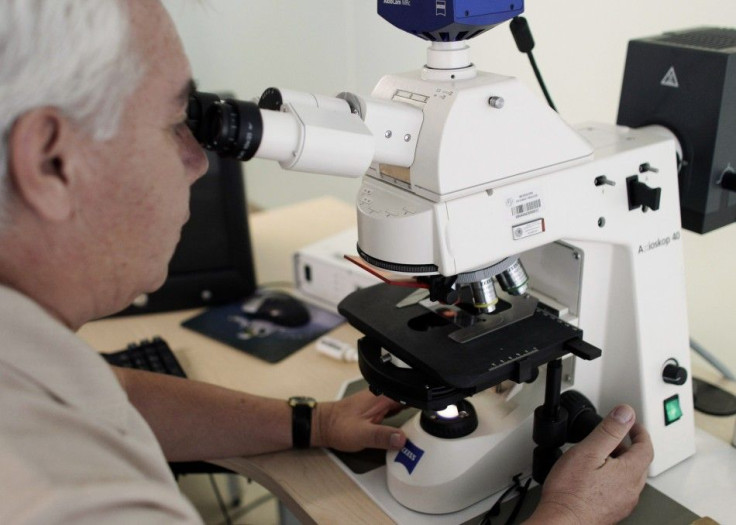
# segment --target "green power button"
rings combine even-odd
[[[664,402],[664,409],[665,425],[669,425],[674,422],[678,420],[682,417],[682,412],[679,401],[679,397],[676,393],[673,397],[667,398]]]

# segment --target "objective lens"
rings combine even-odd
[[[198,142],[205,148],[215,152],[222,157],[233,158],[244,161],[250,160],[256,153],[260,145],[263,135],[263,120],[257,104],[233,99],[222,100],[216,95],[208,93],[196,92],[190,96],[188,111],[188,124]]]
[[[480,281],[471,283],[471,288],[475,307],[485,313],[490,313],[495,310],[498,299],[493,282],[493,279],[489,277]]]
[[[518,258],[509,268],[497,275],[497,279],[502,289],[511,295],[519,296],[525,294],[528,288],[528,276],[520,260]]]

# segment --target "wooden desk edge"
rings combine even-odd
[[[303,523],[315,524],[334,523],[356,523],[391,524],[395,522],[351,479],[340,468],[322,448],[298,451],[287,451],[244,458],[233,458],[212,461],[212,463],[222,466],[254,480],[272,493]]]

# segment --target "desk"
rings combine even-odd
[[[166,338],[190,378],[250,392],[283,399],[296,394],[308,394],[320,399],[333,399],[344,381],[360,376],[356,364],[333,361],[318,354],[311,344],[275,366],[181,327],[179,323],[195,314],[197,309],[178,312],[105,320],[87,324],[80,332],[80,336],[100,351],[110,351],[122,348],[129,342],[160,335]],[[304,523],[393,523],[379,507],[321,450],[313,449],[305,451],[289,451],[252,457],[223,460],[217,463],[251,478],[272,492]],[[352,206],[332,198],[322,198],[284,208],[260,212],[249,216],[258,283],[292,281],[292,254],[301,247],[355,225],[355,212]],[[697,425],[730,442],[735,418],[715,418],[696,413]],[[333,332],[334,337],[347,341],[354,340],[360,335],[349,325],[342,325]],[[708,375],[707,369],[697,375],[709,381],[723,383]]]

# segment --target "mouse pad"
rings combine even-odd
[[[280,361],[344,322],[344,318],[339,315],[307,303],[303,303],[310,313],[310,321],[300,327],[287,327],[262,319],[257,319],[243,309],[243,305],[248,303],[249,298],[237,302],[210,308],[200,314],[182,322],[183,326],[271,363]]]

